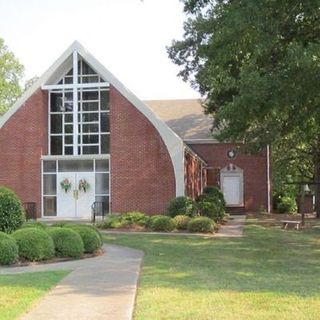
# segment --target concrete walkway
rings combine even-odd
[[[243,230],[245,222],[246,216],[244,215],[233,215],[235,216],[231,216],[231,218],[228,222],[227,224],[221,226],[217,234],[214,235],[217,237],[243,237]]]
[[[108,320],[127,320],[132,319],[133,312],[138,279],[143,256],[142,251],[111,245],[104,245],[105,254],[98,257],[74,261],[50,264],[11,268],[0,267],[0,274],[10,274],[56,270],[74,270],[67,276],[53,289],[28,313],[20,318],[24,320],[52,320],[56,319],[81,320],[101,319]]]

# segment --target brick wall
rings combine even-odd
[[[111,154],[111,211],[121,213],[134,210],[138,210],[150,214],[154,214],[163,213],[166,208],[168,203],[175,195],[175,177],[172,163],[166,147],[158,132],[143,114],[139,111],[113,87],[110,88],[110,112],[111,142],[110,146]]]
[[[215,184],[219,184],[219,170],[231,163],[239,167],[244,170],[244,194],[245,208],[247,212],[259,210],[260,206],[267,208],[268,204],[267,189],[267,154],[266,150],[256,155],[249,155],[239,152],[237,154],[236,159],[228,159],[227,155],[227,151],[235,147],[233,144],[225,144],[193,144],[189,146],[205,160],[210,168],[207,172],[208,176],[208,185],[215,181]]]
[[[8,187],[14,190],[23,202],[36,202],[37,208],[37,215],[40,216],[41,206],[41,166],[40,159],[42,154],[47,154],[47,121],[48,117],[47,104],[47,93],[39,89],[32,95],[16,113],[12,116],[0,130],[0,185]]]
[[[194,199],[195,199],[200,195],[202,190],[201,191],[202,169],[201,162],[199,159],[189,152],[185,151],[185,169],[184,173],[185,189],[185,194],[190,197]]]

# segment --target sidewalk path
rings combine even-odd
[[[31,311],[20,318],[24,320],[52,320],[56,319],[81,320],[101,319],[108,320],[128,320],[132,319],[134,305],[138,279],[143,255],[142,251],[111,245],[104,245],[105,254],[98,257],[74,261],[51,264],[11,268],[0,267],[0,274],[8,274],[56,270],[74,270],[67,276],[38,303]]]
[[[242,237],[243,235],[243,230],[245,222],[246,216],[244,215],[233,215],[235,216],[231,216],[231,218],[226,225],[222,225],[219,230],[217,234],[214,235],[217,237]]]

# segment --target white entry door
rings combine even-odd
[[[72,218],[91,218],[91,206],[95,199],[95,174],[92,172],[76,172],[78,173],[70,172],[57,173],[57,217]],[[65,180],[66,178],[71,184],[71,188],[66,191],[61,186],[61,182]],[[89,187],[85,190],[79,190],[79,184],[80,180],[84,180],[88,183]]]
[[[223,176],[222,179],[222,188],[224,196],[226,203],[227,206],[239,206],[243,204],[242,187],[241,175],[236,175],[234,176]]]

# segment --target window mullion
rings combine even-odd
[[[78,94],[77,90],[78,78],[78,56],[77,51],[74,51],[73,54],[73,153],[74,155],[78,155]]]

